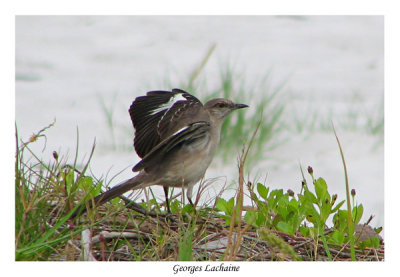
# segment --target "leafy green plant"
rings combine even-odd
[[[66,225],[68,220],[75,209],[72,199],[79,192],[86,192],[89,196],[98,193],[101,184],[95,185],[91,177],[85,176],[85,172],[94,151],[94,146],[90,156],[86,164],[80,172],[76,168],[76,157],[73,165],[67,166],[63,158],[59,156],[57,152],[53,152],[53,160],[47,164],[30,149],[30,144],[35,142],[40,138],[45,138],[44,131],[53,126],[53,123],[36,133],[26,142],[20,141],[17,129],[16,132],[15,196],[15,206],[16,260],[45,260],[56,252],[61,243],[70,239],[75,235],[82,231],[83,226],[78,228],[60,228]],[[27,162],[25,158],[25,152],[29,152],[34,161]]]
[[[235,207],[235,198],[233,197],[227,201],[226,200],[222,198],[218,198],[217,200],[216,207],[219,211],[223,212],[225,214],[219,215],[224,219],[225,219],[226,224],[229,225],[231,224],[232,215]]]
[[[329,258],[332,259],[330,252],[328,243],[331,244],[341,245],[349,243],[351,236],[348,235],[348,211],[340,209],[346,201],[344,200],[337,202],[338,196],[329,194],[327,182],[322,178],[315,179],[313,169],[309,167],[308,172],[312,180],[312,189],[304,179],[301,191],[297,196],[293,191],[289,190],[285,192],[281,189],[272,190],[258,182],[255,188],[252,184],[247,185],[255,208],[247,211],[244,217],[246,223],[251,224],[257,228],[265,228],[274,229],[288,234],[295,235],[300,233],[304,236],[313,238],[316,244],[321,240]],[[231,218],[235,206],[235,202],[234,198],[226,200],[219,198],[216,205],[217,210],[221,212],[221,217],[225,219],[227,224],[231,224]],[[363,214],[363,207],[361,203],[358,205],[353,205],[351,223],[355,225],[359,224]],[[372,238],[359,244],[360,247],[373,247],[379,245],[379,239]],[[332,219],[333,226],[328,233],[328,228],[330,219]]]
[[[379,233],[382,228],[374,230],[368,225],[371,219],[366,223],[360,224],[364,211],[363,205],[357,203],[355,189],[351,190],[346,179],[347,206],[352,210],[344,208],[344,200],[339,202],[337,195],[331,195],[328,185],[323,178],[315,178],[313,169],[309,167],[307,181],[303,173],[303,181],[299,194],[290,190],[272,189],[260,183],[252,184],[248,182],[247,186],[252,203],[251,207],[243,207],[244,165],[251,144],[243,150],[239,160],[239,188],[235,197],[227,200],[218,197],[215,208],[200,206],[195,211],[190,204],[185,204],[184,197],[170,195],[172,214],[165,215],[165,203],[159,202],[150,187],[145,194],[147,199],[140,204],[152,213],[142,213],[124,208],[125,197],[114,199],[100,209],[90,209],[86,215],[71,221],[70,217],[77,207],[76,198],[88,202],[100,193],[101,187],[107,181],[99,180],[86,174],[93,152],[94,146],[86,163],[77,166],[78,147],[72,164],[67,163],[64,157],[55,152],[49,162],[45,162],[31,150],[30,144],[46,137],[43,132],[53,124],[33,135],[26,143],[19,139],[16,132],[15,197],[15,248],[16,260],[82,260],[82,245],[76,244],[82,231],[89,229],[97,237],[91,250],[96,259],[109,260],[257,260],[349,260],[349,246],[353,239],[354,260],[382,260],[384,256],[384,245],[374,233]],[[214,249],[213,245],[224,245],[226,250]],[[101,238],[103,232],[112,234],[107,239]],[[362,233],[363,228],[369,229],[369,236]],[[197,204],[201,193],[194,198]],[[355,231],[350,230],[349,225],[355,226]],[[255,132],[249,142],[252,142],[257,132]],[[257,245],[257,255],[253,255],[255,249]],[[203,188],[199,188],[199,192],[203,192]]]
[[[317,180],[313,179],[314,188],[314,192],[308,188],[307,183],[303,182],[302,192],[296,196],[293,191],[289,190],[285,193],[280,189],[271,191],[263,185],[258,182],[257,187],[258,196],[250,186],[252,200],[254,201],[257,207],[257,211],[249,211],[246,217],[249,220],[255,219],[254,223],[258,226],[264,225],[268,227],[273,227],[279,230],[290,234],[294,234],[299,231],[301,232],[305,229],[300,228],[304,222],[312,223],[316,227],[320,229],[326,227],[326,222],[329,216],[337,211],[344,202],[343,201],[334,206],[337,196],[330,196],[325,180],[321,178]]]

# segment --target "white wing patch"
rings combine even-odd
[[[150,115],[153,115],[158,113],[164,110],[170,109],[176,102],[181,101],[187,101],[187,99],[182,95],[184,94],[179,93],[177,94],[176,94],[172,97],[169,100],[169,101],[161,105],[157,108],[151,111]]]
[[[181,132],[182,132],[190,127],[191,126],[186,126],[182,128],[177,131],[171,135],[171,137],[176,135],[180,133]]]

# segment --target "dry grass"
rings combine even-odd
[[[199,216],[185,219],[180,215],[161,216],[157,217],[131,213],[127,210],[123,210],[117,216],[113,217],[90,229],[90,256],[84,253],[81,233],[64,245],[64,250],[51,256],[50,260],[90,260],[90,257],[100,261],[174,261],[179,260],[179,246],[180,233],[182,229],[188,230],[195,220],[195,225],[192,246],[192,261],[267,261],[298,260],[309,261],[313,260],[324,261],[328,260],[324,247],[321,241],[317,243],[311,238],[286,234],[275,230],[259,229],[243,224],[232,227],[225,225],[225,221],[212,213],[205,216]],[[356,261],[382,261],[384,257],[384,244],[379,249],[367,248],[363,250],[356,249]],[[341,247],[330,245],[330,249],[335,261],[351,261],[350,246]],[[314,250],[317,245],[317,259],[315,259]]]
[[[243,207],[244,189],[252,187],[243,174],[248,152],[257,130],[253,134],[248,146],[244,146],[238,161],[238,187],[233,212],[230,216],[229,225],[218,209],[208,204],[198,208],[196,213],[179,203],[182,207],[179,213],[167,214],[160,212],[160,204],[152,206],[155,210],[145,215],[131,210],[116,200],[95,209],[77,219],[69,219],[77,203],[76,199],[90,200],[90,194],[100,186],[101,182],[85,175],[85,171],[88,167],[90,158],[82,171],[76,170],[76,166],[66,166],[56,152],[53,163],[48,165],[35,155],[29,163],[24,160],[24,151],[29,150],[29,144],[43,136],[43,129],[28,143],[17,143],[16,164],[16,260],[49,260],[53,261],[68,260],[131,261],[175,261],[180,260],[203,261],[232,261],[323,260],[346,261],[352,259],[349,245],[339,245],[323,242],[318,238],[306,237],[297,231],[294,236],[272,228],[258,227],[245,221],[244,214],[249,209],[257,210],[257,206]],[[355,248],[355,261],[382,261],[384,257],[384,244],[382,240],[378,248]],[[201,196],[212,182],[206,180],[197,192],[195,203],[197,204]],[[148,204],[155,199],[148,199]]]

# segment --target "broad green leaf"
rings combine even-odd
[[[283,197],[281,197],[278,201],[278,205],[277,209],[278,211],[282,216],[285,220],[289,212],[288,207],[287,207],[289,202],[287,198]]]
[[[334,242],[335,243],[340,245],[344,243],[345,237],[343,232],[338,230],[336,230],[330,234],[329,235],[329,236]]]
[[[86,176],[79,178],[78,188],[82,190],[86,193],[90,193],[93,197],[97,196],[99,191],[101,188],[99,185],[93,186],[93,179],[90,177]]]
[[[222,198],[218,198],[216,205],[216,207],[217,209],[226,213],[227,213],[227,202],[226,200]]]
[[[298,204],[299,205],[298,201],[297,201],[293,199],[288,203],[287,208],[289,213],[299,214],[299,208]]]
[[[231,215],[233,211],[233,209],[235,205],[235,201],[233,200],[236,200],[232,197],[227,203],[228,214]]]
[[[339,211],[339,209],[345,202],[345,200],[344,200],[340,202],[331,210],[331,213],[335,213],[338,209]]]
[[[178,213],[180,211],[181,207],[180,202],[177,200],[173,200],[175,201],[170,202],[170,208],[172,213]]]
[[[257,219],[257,215],[255,211],[250,210],[248,211],[247,211],[244,217],[245,222],[252,225],[253,224],[255,223]]]
[[[269,189],[265,187],[265,186],[260,183],[257,183],[257,190],[259,194],[263,199],[267,200],[268,193]]]
[[[324,222],[322,223],[326,223],[326,221],[330,214],[331,210],[331,203],[328,201],[324,201],[321,205],[321,211],[320,209],[321,215],[320,213],[321,219]]]
[[[321,204],[324,200],[325,202],[326,197],[328,194],[327,189],[327,185],[324,179],[322,178],[318,178],[315,182],[315,190],[317,197]]]
[[[311,192],[307,190],[307,191],[304,192],[304,195],[311,203],[318,204],[318,200],[315,195]]]
[[[91,189],[93,185],[93,181],[91,177],[86,176],[79,178],[79,188],[80,188],[86,191],[89,189]]]
[[[371,243],[370,246],[371,247],[375,248],[379,248],[380,246],[380,239],[377,237],[373,237],[369,239],[370,243]]]
[[[226,201],[226,200],[222,198],[218,198],[216,206],[217,209],[224,212],[227,215],[232,215],[233,210],[234,206],[234,199],[233,197],[228,201]]]
[[[68,195],[70,195],[72,191],[72,189],[74,182],[74,172],[72,171],[68,171],[66,175],[65,176],[65,182]]]
[[[336,214],[335,214],[333,218],[334,226],[337,229],[341,231],[343,231],[347,229],[347,210],[338,210]]]
[[[380,241],[378,237],[372,237],[367,240],[363,241],[362,241],[357,244],[359,248],[363,249],[367,247],[372,248],[379,248],[380,246]]]
[[[283,190],[281,189],[277,190],[272,190],[269,195],[268,200],[268,204],[269,208],[274,209],[276,208],[277,203],[279,200],[283,195]]]
[[[111,200],[109,201],[114,205],[118,205],[122,200],[119,198],[117,197]]]
[[[291,199],[288,204],[292,209],[297,210],[298,210],[299,206],[299,201],[295,200],[296,199]]]
[[[304,237],[308,237],[312,236],[310,234],[310,230],[309,228],[304,226],[300,226],[299,229],[299,230]]]
[[[103,185],[103,181],[99,181],[101,182],[98,182],[93,191],[94,193],[93,197],[94,196],[96,196],[100,194],[101,192],[102,187]]]
[[[184,206],[182,210],[182,214],[187,214],[185,213],[192,214],[194,211],[194,209],[192,205],[190,204],[188,204]]]
[[[363,213],[363,205],[361,204],[358,206],[356,206],[354,207],[352,212],[354,224],[357,225],[360,221],[362,217]]]
[[[263,212],[258,212],[257,214],[257,218],[255,223],[257,226],[261,226],[265,224],[267,220],[265,215],[268,213],[265,212],[264,214],[264,210]]]
[[[292,234],[294,233],[292,227],[286,222],[281,221],[279,222],[278,222],[276,227],[277,227],[278,230],[283,232],[285,233]]]

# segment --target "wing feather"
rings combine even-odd
[[[194,113],[203,107],[202,103],[194,96],[180,89],[174,89],[171,91],[153,91],[147,92],[146,96],[137,97],[130,107],[129,111],[132,122],[135,129],[134,147],[138,155],[142,158],[146,155],[163,140],[178,129],[187,124],[187,121],[181,121],[183,113],[182,112],[188,105],[192,106],[191,113]]]
[[[209,131],[210,127],[210,123],[202,121],[198,122],[192,123],[169,137],[165,139],[161,142],[155,147],[138,163],[133,167],[132,171],[139,171],[147,167],[151,167],[155,164],[159,163],[160,160],[164,159],[165,155],[178,148],[186,143],[189,143],[204,136],[205,133]]]

